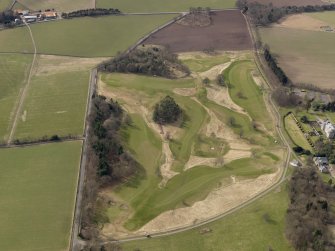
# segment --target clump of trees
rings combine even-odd
[[[125,114],[122,108],[118,103],[112,99],[108,100],[103,96],[96,96],[93,101],[94,106],[90,118],[93,136],[90,141],[90,143],[95,154],[98,158],[97,170],[97,175],[105,180],[111,180],[120,181],[122,178],[130,176],[136,172],[137,168],[137,164],[130,155],[124,148],[122,145],[119,133],[120,128],[124,125]]]
[[[190,72],[188,68],[179,61],[177,55],[169,52],[166,48],[153,46],[153,47],[144,48],[146,47],[136,49],[129,53],[120,55],[115,58],[100,65],[99,68],[100,71],[115,72],[132,73],[143,74],[153,76],[159,76],[169,78],[175,78],[180,75],[175,72],[177,72],[187,76]]]
[[[225,79],[224,74],[219,74],[216,79],[216,83],[220,86],[224,86],[223,87],[227,86],[227,81]]]
[[[321,110],[323,112],[327,111],[331,112],[335,112],[335,101],[331,101],[333,102],[329,102],[325,104],[314,102],[316,103],[313,103],[312,107],[314,111],[319,111]]]
[[[11,10],[5,10],[7,11],[0,12],[0,24],[4,25],[6,27],[10,27],[14,26],[14,22],[17,17],[18,19],[18,16]]]
[[[189,14],[187,15],[179,21],[178,22],[178,23],[183,25],[196,27],[198,26],[202,27],[211,25],[212,21],[211,14],[211,10],[208,6],[207,8],[197,7],[198,8],[191,7],[189,10]]]
[[[110,9],[99,8],[95,8],[93,9],[89,9],[79,10],[67,13],[62,13],[62,18],[72,18],[90,16],[96,16],[113,15],[120,15],[121,13],[122,12],[118,9],[108,8]]]
[[[335,157],[334,146],[331,142],[324,140],[321,138],[317,140],[314,145],[315,149],[315,156],[323,157],[327,157],[329,161],[331,164],[335,164]]]
[[[332,242],[332,236],[327,226],[334,220],[334,214],[330,209],[330,199],[334,192],[334,188],[327,184],[324,184],[314,169],[308,167],[306,168],[296,169],[291,179],[289,186],[289,193],[290,203],[287,211],[286,220],[286,236],[296,250],[334,250],[335,246]]]
[[[301,105],[303,101],[299,96],[292,92],[289,92],[286,88],[282,87],[279,87],[273,92],[272,96],[275,101],[279,106],[286,107],[295,107]]]
[[[153,120],[157,123],[162,125],[165,124],[170,124],[175,122],[180,119],[180,118],[182,114],[182,110],[172,97],[168,96],[164,97],[160,102],[155,105],[153,116]]]
[[[92,102],[92,106],[88,120],[89,128],[87,139],[88,140],[87,147],[86,176],[83,199],[83,204],[80,237],[93,243],[99,234],[99,227],[108,221],[106,214],[106,209],[108,205],[108,201],[99,195],[99,189],[102,187],[117,184],[129,180],[129,178],[142,173],[141,166],[133,159],[131,155],[123,146],[120,133],[121,128],[127,126],[131,123],[123,109],[118,103],[112,99],[108,99],[104,96],[94,95]]]
[[[305,6],[292,6],[274,7],[271,3],[267,5],[261,4],[257,2],[250,2],[250,3],[246,0],[237,0],[236,6],[241,9],[244,13],[248,13],[252,20],[254,24],[264,26],[277,21],[286,15],[292,14],[296,14],[306,12],[311,12],[330,11],[335,10],[335,4],[323,5],[317,5],[313,6],[309,5]]]
[[[289,85],[289,80],[284,71],[278,66],[275,58],[273,57],[268,48],[265,48],[264,51],[264,57],[267,62],[268,65],[281,83],[285,86]]]

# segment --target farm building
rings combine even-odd
[[[331,122],[327,120],[323,120],[319,119],[318,122],[321,128],[325,133],[326,135],[329,139],[333,139],[335,136],[335,127]]]
[[[42,17],[46,19],[47,20],[52,20],[57,18],[57,13],[52,11],[47,11],[49,12],[44,12],[42,15]]]
[[[37,16],[33,15],[35,16],[24,16],[24,20],[28,23],[35,22],[37,21]]]
[[[328,171],[328,159],[325,157],[314,157],[313,160],[315,164],[318,168],[320,172],[325,173],[329,172]]]

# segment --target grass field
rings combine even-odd
[[[6,10],[10,5],[12,2],[12,0],[1,0],[0,3],[0,11]]]
[[[235,0],[210,0],[205,2],[201,0],[190,0],[178,1],[174,0],[170,1],[158,0],[140,0],[136,1],[128,0],[97,0],[96,7],[109,8],[117,8],[124,12],[158,12],[181,11],[187,11],[191,7],[210,7],[214,9],[235,8]]]
[[[64,0],[47,0],[49,1],[41,0],[19,0],[18,2],[30,9],[33,10],[55,9],[56,11],[65,12],[76,10],[94,8],[94,0],[70,0],[72,1]]]
[[[288,200],[286,185],[284,183],[280,188],[272,192],[268,195],[245,208],[220,220],[195,229],[165,237],[129,242],[122,244],[122,248],[126,251],[132,251],[136,249],[150,251],[162,251],[175,250],[185,251],[210,250],[214,251],[229,250],[267,250],[271,247],[274,250],[282,251],[293,250],[290,246],[284,235],[285,227],[285,218]],[[209,228],[212,232],[205,234],[198,233],[205,227]]]
[[[0,188],[0,225],[3,226],[0,230],[0,249],[8,251],[22,251],[43,250],[54,251],[67,250],[69,242],[74,206],[75,192],[77,181],[81,149],[81,142],[73,142],[50,144],[30,147],[0,150],[1,167]]]
[[[268,116],[268,112],[265,105],[263,97],[263,93],[260,87],[256,85],[252,77],[251,72],[256,70],[255,64],[251,61],[241,61],[234,63],[225,71],[225,75],[229,82],[229,87],[230,95],[234,102],[246,110],[253,120],[263,123],[268,130],[273,130],[273,122],[270,116]]]
[[[28,55],[8,54],[2,54],[0,57],[0,115],[0,142],[4,142],[8,135],[8,131],[10,123],[12,112],[18,99],[19,94],[21,89],[25,84],[26,78],[29,70],[32,57]]]
[[[84,119],[86,108],[89,79],[89,67],[94,65],[94,63],[85,65],[83,60],[81,68],[76,68],[70,63],[77,64],[81,61],[69,58],[62,58],[41,56],[38,60],[37,65],[36,72],[32,79],[20,116],[14,137],[16,139],[37,139],[46,136],[51,136],[55,134],[62,136],[72,135],[76,136],[83,135]]]
[[[129,217],[124,226],[130,230],[135,230],[165,211],[191,205],[197,201],[204,199],[217,186],[230,184],[232,174],[242,179],[250,179],[273,172],[274,168],[280,161],[280,157],[264,151],[260,146],[265,145],[270,149],[274,144],[274,140],[266,134],[256,130],[252,127],[251,122],[247,116],[228,109],[207,99],[205,88],[198,86],[198,80],[190,78],[171,80],[155,77],[149,77],[131,74],[114,74],[102,74],[101,78],[107,91],[127,110],[133,120],[133,125],[123,130],[123,139],[128,148],[143,168],[144,173],[125,184],[118,187],[108,192],[111,197],[129,206]],[[234,117],[236,124],[233,130],[239,136],[243,130],[243,137],[253,142],[253,146],[258,148],[258,152],[251,158],[242,158],[226,164],[221,168],[215,168],[200,164],[188,170],[183,170],[191,155],[195,154],[206,157],[212,156],[216,157],[224,154],[229,150],[229,146],[222,139],[207,137],[203,134],[205,126],[209,123],[209,115],[203,105],[213,112],[221,122],[228,126],[230,117]],[[165,95],[171,95],[184,111],[184,121],[179,128],[175,128],[176,132],[172,134],[169,144],[174,159],[171,166],[173,170],[179,173],[168,181],[164,188],[158,188],[162,179],[160,171],[160,167],[165,160],[162,142],[158,132],[149,127],[146,120],[150,120],[150,114],[155,103]],[[242,81],[241,86],[250,84],[248,97],[252,101],[248,105],[256,103],[257,109],[264,109],[265,105],[258,87],[248,79],[237,78],[236,81]],[[175,88],[191,88],[197,86],[197,94],[186,96],[179,95],[175,92]],[[106,211],[112,222],[120,217],[124,217],[124,213],[112,207]],[[221,56],[218,58],[206,59],[206,67],[227,62],[227,58]],[[246,73],[251,69],[250,62],[241,61],[241,67],[246,69]],[[223,153],[210,153],[213,146]],[[201,65],[201,60],[196,58],[196,64]],[[261,110],[263,116],[267,116],[266,111]],[[193,65],[195,63],[189,60],[189,64]],[[233,72],[233,76],[240,74]],[[142,118],[146,113],[146,119]],[[196,66],[200,70],[204,69]],[[148,109],[145,113],[143,109]]]
[[[322,88],[334,88],[334,83],[335,73],[333,70],[335,66],[335,53],[333,49],[333,45],[335,41],[335,34],[333,33],[318,31],[313,31],[275,27],[270,28],[261,28],[260,31],[261,38],[264,43],[268,44],[271,50],[278,60],[279,64],[284,70],[287,73],[288,77],[296,83],[310,83]]]
[[[291,115],[289,115],[285,117],[285,128],[287,132],[292,140],[294,144],[302,147],[305,149],[312,151],[313,151],[312,147],[311,147],[301,131],[294,120],[293,116]]]
[[[324,12],[309,13],[305,14],[311,17],[325,22],[331,25],[335,25],[335,12],[333,11],[328,11]]]

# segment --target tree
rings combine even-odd
[[[203,84],[208,85],[210,82],[209,78],[207,77],[202,80]]]
[[[153,116],[153,119],[156,123],[161,124],[170,124],[175,122],[179,119],[182,114],[182,110],[172,97],[168,96],[164,97],[160,102],[155,105]]]
[[[216,79],[216,83],[221,86],[226,86],[226,82],[223,74],[219,74]]]
[[[300,119],[302,123],[308,123],[309,121],[307,117],[308,116],[303,115],[305,116],[300,117],[302,118]]]

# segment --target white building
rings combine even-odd
[[[24,16],[24,18],[27,23],[36,22],[37,20],[37,16]]]
[[[325,173],[329,172],[328,171],[328,161],[327,157],[314,157],[313,160],[315,164],[318,168],[320,172]]]
[[[326,120],[319,120],[318,122],[322,130],[324,131],[326,135],[329,139],[333,139],[335,136],[335,127],[330,121]]]

